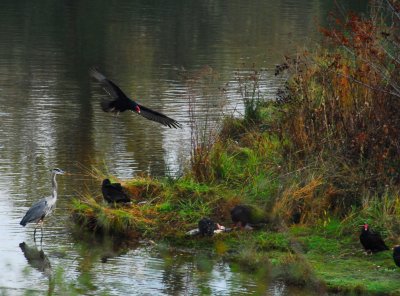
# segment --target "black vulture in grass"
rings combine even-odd
[[[395,263],[399,268],[400,266],[400,246],[395,246],[393,249],[393,258]]]
[[[380,234],[376,232],[371,231],[368,224],[364,224],[360,235],[360,241],[367,253],[374,253],[382,251],[389,250],[389,249],[384,242]]]
[[[102,193],[105,200],[109,203],[123,203],[130,202],[131,200],[126,193],[125,193],[123,188],[120,183],[111,183],[109,179],[104,179],[102,183]]]
[[[254,227],[261,226],[266,223],[268,222],[268,220],[265,213],[259,209],[256,208],[252,206],[246,205],[236,205],[231,211],[231,218],[233,222],[235,227],[249,227],[253,228]]]

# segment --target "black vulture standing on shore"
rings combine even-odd
[[[260,225],[264,223],[267,223],[267,219],[265,213],[262,211],[254,207],[246,205],[236,205],[231,211],[231,218],[236,227],[247,227],[245,226],[254,227]]]
[[[395,263],[399,268],[400,266],[400,246],[395,246],[393,249],[393,258]]]
[[[109,179],[104,179],[102,183],[102,193],[105,200],[109,203],[124,203],[129,202],[131,201],[127,194],[125,193],[123,188],[120,183],[111,183]]]
[[[134,101],[127,96],[125,94],[118,86],[108,79],[96,69],[92,68],[94,69],[90,69],[90,75],[101,83],[105,91],[111,96],[112,100],[103,100],[101,103],[102,110],[105,112],[112,112],[116,113],[123,112],[127,110],[130,110],[148,119],[159,123],[165,126],[176,128],[182,128],[179,122],[159,112],[155,111],[140,104]]]
[[[382,251],[389,250],[389,249],[384,242],[380,234],[376,232],[371,231],[368,224],[364,224],[360,235],[360,241],[367,253],[374,253]]]

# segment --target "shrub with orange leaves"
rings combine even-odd
[[[400,15],[396,1],[381,1],[371,9],[371,15],[365,18],[351,13],[344,19],[332,17],[331,25],[327,28],[320,28],[328,49],[319,49],[313,54],[306,52],[294,58],[286,58],[284,64],[289,76],[285,89],[280,92],[279,105],[285,112],[284,120],[280,123],[280,131],[293,141],[293,156],[304,158],[311,158],[316,155],[325,161],[332,161],[332,155],[341,162],[359,171],[357,180],[353,182],[378,190],[391,182],[400,185],[400,123],[398,111],[400,107],[400,46],[399,27]]]

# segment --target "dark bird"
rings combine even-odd
[[[101,103],[102,110],[105,112],[112,112],[116,113],[123,112],[127,110],[130,110],[150,120],[160,123],[165,126],[176,128],[182,128],[179,122],[159,112],[150,109],[134,101],[124,94],[124,93],[118,86],[108,79],[96,69],[90,69],[90,75],[94,78],[100,82],[104,89],[113,100],[103,100]]]
[[[389,249],[384,242],[380,234],[376,232],[371,231],[368,224],[364,224],[360,235],[360,241],[367,253],[375,253],[380,251],[389,250]]]
[[[260,210],[254,207],[246,205],[236,205],[231,211],[231,218],[236,227],[256,227],[263,223],[267,223],[266,215]]]
[[[65,174],[65,172],[58,168],[52,169],[52,195],[41,199],[32,205],[23,218],[20,222],[20,225],[25,226],[29,223],[36,223],[34,231],[34,241],[36,241],[35,234],[36,236],[36,230],[38,226],[40,226],[42,235],[41,238],[43,237],[43,224],[44,218],[50,214],[54,209],[56,204],[57,198],[57,187],[56,176],[60,174]]]
[[[102,183],[102,193],[105,200],[109,203],[123,203],[130,202],[131,200],[124,191],[124,190],[120,183],[111,183],[109,179],[104,179]]]
[[[203,218],[198,222],[198,226],[199,234],[203,236],[211,236],[213,235],[215,230],[220,229],[220,227],[218,223],[216,223],[210,219],[208,218]]]
[[[393,258],[395,263],[399,268],[400,266],[400,246],[395,246],[393,249]]]

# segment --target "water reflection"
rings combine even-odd
[[[47,295],[73,293],[93,295],[103,294],[108,295],[268,295],[275,296],[298,295],[323,295],[324,293],[287,286],[283,281],[276,281],[271,277],[272,271],[269,265],[259,269],[248,269],[232,263],[228,264],[213,254],[212,250],[203,250],[177,249],[167,244],[161,244],[155,245],[144,242],[132,245],[114,236],[99,236],[85,231],[73,230],[74,243],[70,250],[57,247],[49,246],[51,258],[55,266],[53,270],[48,257],[39,246],[29,246],[24,242],[19,245],[29,265],[48,278]]]
[[[75,242],[75,247],[78,251],[79,255],[78,264],[80,271],[90,271],[94,264],[103,263],[107,263],[110,259],[121,256],[127,253],[129,250],[134,249],[139,246],[139,241],[131,241],[124,237],[100,234],[96,234],[87,231],[83,231],[78,227],[74,227],[72,234],[73,239]]]
[[[29,265],[43,273],[46,277],[51,278],[52,276],[52,268],[49,260],[47,256],[42,249],[39,250],[36,245],[34,246],[29,246],[24,242],[23,242],[19,244],[19,246],[23,253],[29,264]]]
[[[52,295],[54,291],[55,285],[52,267],[50,261],[48,257],[44,252],[42,248],[38,249],[37,245],[31,246],[27,245],[24,241],[18,245],[23,253],[29,265],[43,274],[48,278],[48,288],[47,295]]]

